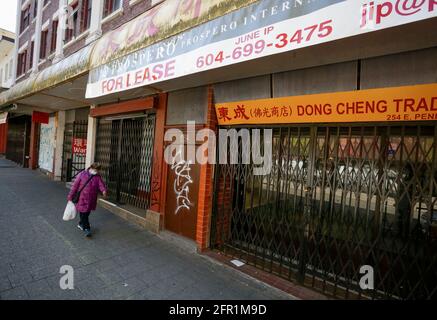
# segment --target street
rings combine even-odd
[[[149,300],[164,299],[188,300],[195,299],[218,299],[222,300],[249,299],[292,299],[290,296],[244,275],[239,272],[211,261],[204,257],[181,249],[153,234],[142,230],[135,226],[100,208],[90,216],[94,235],[92,239],[86,239],[81,231],[76,227],[77,221],[65,223],[62,219],[68,191],[62,183],[51,181],[39,172],[17,167],[14,163],[0,159],[0,300],[23,299],[64,300],[76,299],[87,300],[114,299]],[[60,269],[63,265],[74,267],[74,290],[64,290],[60,289]]]

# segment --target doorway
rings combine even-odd
[[[151,180],[155,127],[155,114],[148,114],[135,117],[100,119],[98,125],[96,141],[96,148],[95,161],[102,165],[102,176],[108,188],[108,196],[110,201],[120,206],[131,206],[138,209],[146,210],[150,207],[151,187]]]
[[[25,168],[29,167],[29,157],[30,143],[31,121],[31,117],[26,115],[21,115],[23,116],[10,117],[8,121],[8,138],[6,146],[6,158],[16,163]]]

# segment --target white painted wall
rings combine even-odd
[[[55,141],[55,135],[56,131],[55,124],[55,117],[50,117],[49,124],[41,124],[40,137],[39,160],[39,167],[52,173],[53,173],[54,151],[56,146]]]

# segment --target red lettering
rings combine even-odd
[[[148,82],[150,82],[150,72],[149,68],[147,68],[144,70],[143,81]]]
[[[102,91],[104,94],[107,90],[107,85],[108,83],[105,79],[102,83]]]
[[[140,71],[137,71],[135,74],[135,80],[134,84],[137,85],[139,85],[143,80],[143,73],[140,69]]]
[[[305,115],[305,111],[303,106],[302,105],[298,105],[297,107],[298,111],[298,115],[301,116]]]
[[[392,3],[388,2],[385,2],[385,3],[377,5],[376,10],[376,23],[379,24],[381,23],[382,18],[389,16],[392,13],[393,7]]]
[[[109,79],[107,83],[107,90],[108,92],[112,92],[114,89],[115,84],[115,80],[113,79]]]
[[[428,111],[428,106],[425,98],[421,98],[416,109],[417,112],[421,110],[422,108],[423,110],[424,111]]]
[[[164,66],[162,64],[158,64],[153,67],[153,80],[156,80],[154,81],[161,79],[164,74],[164,70],[163,72]]]
[[[388,108],[387,101],[385,100],[380,100],[379,102],[378,100],[377,106],[377,110],[379,113],[383,113],[387,112]]]
[[[123,77],[121,76],[119,77],[118,77],[116,81],[115,90],[119,90],[123,89]]]
[[[429,0],[429,12],[434,11],[435,7],[437,7],[437,0]]]
[[[166,78],[171,77],[175,75],[175,66],[176,60],[172,60],[166,64],[165,72],[165,76]]]
[[[413,99],[405,99],[404,102],[404,112],[407,112],[408,109],[410,109],[410,111],[414,112],[414,108],[415,100]]]
[[[430,110],[433,111],[437,111],[437,97],[432,97],[431,100],[431,106]]]
[[[400,111],[400,102],[404,101],[401,99],[394,99],[393,102],[396,103],[396,112],[399,113]]]

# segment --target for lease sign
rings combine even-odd
[[[369,122],[406,121],[414,121],[437,120],[437,84],[365,90],[290,97],[225,103],[216,105],[216,111],[218,119],[220,125],[255,124],[313,123]]]
[[[185,32],[91,70],[88,83],[86,97],[92,98],[119,92],[217,68],[335,40],[430,18],[437,16],[437,0],[266,0],[262,0],[251,5],[216,19]]]

